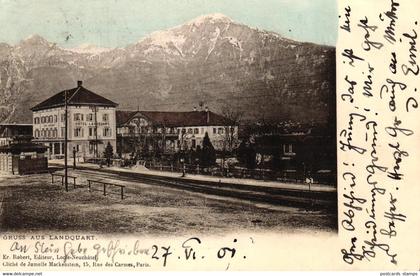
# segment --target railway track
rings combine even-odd
[[[266,187],[247,185],[241,185],[219,182],[215,182],[160,176],[117,171],[110,171],[105,169],[78,168],[77,173],[86,178],[97,180],[112,182],[112,181],[138,183],[168,187],[206,194],[252,201],[272,204],[276,205],[297,207],[315,209],[322,209],[331,212],[336,212],[336,192],[323,192],[299,190],[270,187]],[[127,193],[136,193],[134,188],[127,186]]]

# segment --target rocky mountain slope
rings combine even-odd
[[[162,110],[191,110],[201,102],[215,112],[221,112],[222,108],[241,111],[247,119],[258,121],[264,120],[327,123],[330,116],[334,116],[335,88],[335,49],[331,47],[289,40],[275,33],[259,30],[235,22],[223,15],[215,14],[200,17],[172,29],[156,32],[124,48],[110,49],[96,48],[90,44],[76,49],[63,49],[35,34],[14,46],[0,43],[0,122],[30,122],[31,116],[30,107],[59,91],[74,87],[77,80],[83,80],[85,87],[106,97],[120,104],[120,108],[127,109]]]

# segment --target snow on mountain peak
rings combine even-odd
[[[178,26],[171,28],[167,30],[160,31],[156,31],[138,41],[138,43],[146,43],[153,47],[146,50],[147,53],[158,49],[163,49],[169,52],[174,52],[174,51],[182,56],[182,47],[187,39],[182,31],[180,31],[183,26],[192,26],[197,27],[203,24],[208,23],[212,24],[221,22],[224,23],[229,23],[233,22],[230,18],[220,13],[216,13],[214,14],[202,15],[194,19],[187,22],[183,25]]]
[[[30,35],[24,39],[24,41],[31,40],[45,40],[44,38],[37,34],[32,34]]]
[[[89,44],[85,43],[87,44],[82,44],[77,47],[73,48],[68,48],[64,50],[66,50],[77,53],[86,54],[99,54],[101,53],[110,51],[112,49],[108,48],[98,47],[92,44]]]
[[[163,46],[167,45],[169,43],[173,43],[178,47],[182,45],[185,41],[185,37],[183,35],[177,34],[174,33],[168,30],[169,31],[158,31],[154,32],[148,37],[152,42],[153,44]]]
[[[51,43],[49,42],[44,38],[37,34],[33,34],[29,36],[21,41],[21,43],[30,44],[39,44],[50,45]]]
[[[145,50],[145,53],[149,53],[159,49],[163,49],[168,52],[174,52],[174,51],[178,54],[182,56],[183,54],[181,49],[183,45],[187,38],[173,29],[162,31],[157,31],[150,34],[149,36],[145,37],[138,41],[138,43],[146,43],[151,46]]]
[[[208,22],[213,23],[220,22],[229,23],[233,22],[233,20],[225,15],[220,13],[213,13],[215,14],[202,15],[186,23],[188,24],[191,25],[193,25],[191,24],[198,25]]]

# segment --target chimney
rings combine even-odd
[[[83,83],[83,81],[79,80],[77,82],[77,87],[81,87]]]
[[[210,113],[208,108],[206,105],[205,109],[207,120],[207,124],[211,123],[210,122]]]

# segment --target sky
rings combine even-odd
[[[35,0],[0,0],[0,42],[5,42],[13,45],[33,34],[37,34],[62,47],[71,48],[84,44],[90,44],[107,48],[122,47],[136,42],[154,31],[163,30],[180,25],[201,15],[217,13],[222,13],[237,22],[256,28],[276,32],[286,37],[300,41],[305,41],[328,45],[336,45],[338,15],[337,11],[336,0]]]

